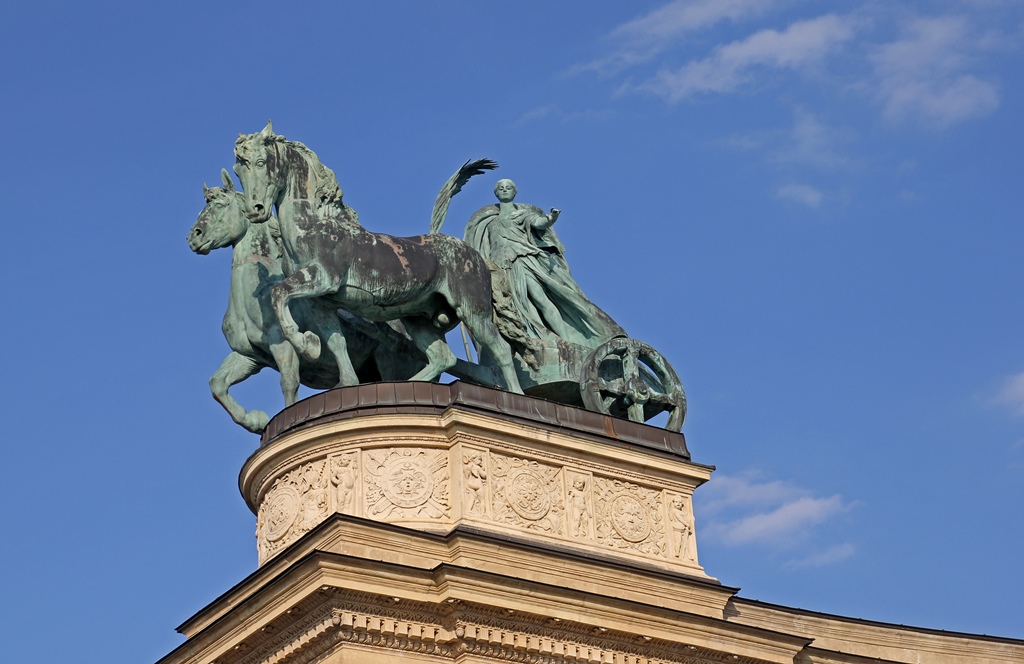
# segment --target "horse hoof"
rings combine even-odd
[[[252,410],[244,416],[242,424],[247,430],[257,434],[262,433],[269,422],[269,417],[265,412],[258,410]]]
[[[319,336],[311,332],[305,332],[303,336],[303,356],[310,360],[317,360],[321,354],[321,342]]]

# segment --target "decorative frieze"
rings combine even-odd
[[[383,520],[418,519],[446,519],[450,517],[449,482],[447,450],[401,447],[397,448],[368,450],[363,453],[363,460],[366,485],[366,514],[371,518]]]
[[[494,484],[493,513],[495,521],[528,529],[554,534],[562,534],[564,505],[561,479],[562,469],[545,465],[532,460],[495,454],[490,454],[493,466]]]
[[[649,555],[665,557],[665,533],[660,492],[631,483],[609,478],[594,477],[597,508],[597,538],[600,543],[619,549],[633,550]]]
[[[695,646],[607,628],[519,613],[494,607],[471,606],[457,600],[452,604],[436,605],[429,611],[402,611],[382,597],[375,603],[359,602],[351,604],[329,591],[324,602],[307,613],[292,615],[294,622],[284,630],[267,632],[266,627],[252,646],[244,642],[216,660],[215,664],[300,664],[319,661],[349,644],[380,651],[381,660],[399,652],[419,653],[443,660],[455,660],[470,655],[501,661],[530,664],[755,664],[763,660],[733,656]]]
[[[381,433],[363,429],[347,437],[343,432],[319,437],[316,444],[302,443],[305,433],[295,435],[295,465],[289,467],[286,454],[268,455],[267,476],[252,475],[256,497],[268,485],[262,497],[252,500],[258,507],[257,545],[261,565],[334,513],[445,531],[467,522],[505,534],[515,533],[625,557],[640,557],[668,568],[685,567],[688,573],[703,574],[697,563],[691,500],[692,488],[700,479],[686,462],[674,462],[676,473],[641,474],[635,464],[629,465],[600,445],[550,438],[542,445],[526,446],[522,439],[502,433],[489,437],[455,430],[445,437],[417,435],[408,429]],[[273,444],[286,448],[291,440],[284,437]]]
[[[265,560],[284,547],[296,540],[326,518],[329,510],[326,469],[326,460],[304,464],[275,481],[261,504],[257,517],[257,537],[260,561]]]

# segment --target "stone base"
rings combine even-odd
[[[631,561],[706,578],[698,563],[691,504],[693,490],[709,478],[712,468],[692,463],[677,450],[686,450],[681,434],[633,424],[633,440],[615,432],[608,417],[557,406],[592,418],[591,432],[559,421],[554,407],[546,424],[539,409],[556,406],[548,402],[462,384],[372,384],[339,391],[335,410],[327,406],[332,393],[318,395],[325,405],[305,404],[314,414],[296,418],[286,430],[269,436],[245,464],[240,479],[241,492],[258,517],[257,538],[261,565],[333,514],[347,514],[435,533],[447,533],[460,526],[602,557]],[[502,410],[481,408],[481,396],[501,397]],[[394,393],[397,388],[410,390],[403,400]]]
[[[1024,642],[875,623],[743,600],[703,572],[697,561],[690,501],[694,489],[709,478],[711,468],[690,462],[683,436],[534,399],[461,384],[404,383],[367,385],[328,392],[296,404],[274,418],[240,476],[241,493],[258,517],[259,569],[178,628],[188,639],[161,664],[351,664],[516,662],[534,664],[955,664],[1024,662]]]

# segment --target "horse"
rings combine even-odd
[[[313,331],[302,332],[289,311],[289,303],[296,299],[316,298],[372,322],[400,321],[428,363],[409,380],[433,381],[457,362],[444,337],[461,320],[478,343],[489,351],[506,389],[522,394],[509,343],[502,337],[492,319],[491,273],[481,255],[460,239],[437,233],[405,238],[369,232],[360,225],[354,212],[342,202],[342,192],[333,172],[306,146],[274,134],[270,122],[260,133],[240,134],[235,145],[235,170],[246,193],[244,199],[250,221],[260,224],[270,221],[274,207],[280,224],[287,277],[272,287],[271,302],[284,335],[304,358],[317,358],[322,344]]]
[[[268,367],[278,370],[286,406],[296,403],[299,383],[318,390],[359,383],[359,379],[348,353],[352,352],[362,373],[370,379],[380,379],[369,359],[376,349],[376,342],[348,330],[343,331],[343,321],[334,309],[314,300],[297,301],[292,308],[297,319],[327,344],[332,356],[314,361],[299,357],[284,336],[271,309],[271,288],[285,278],[279,242],[271,233],[275,220],[265,224],[251,224],[246,215],[242,192],[236,191],[228,171],[222,170],[223,187],[204,188],[205,206],[186,237],[191,250],[201,256],[227,246],[233,247],[229,302],[222,324],[223,333],[232,350],[210,380],[211,393],[238,424],[255,433],[262,432],[270,418],[264,411],[244,409],[229,393],[229,388]],[[342,343],[347,336],[353,343]]]

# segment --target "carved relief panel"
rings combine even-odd
[[[697,557],[694,527],[694,519],[689,498],[680,494],[665,493],[665,500],[668,513],[668,522],[670,533],[671,555],[681,561],[697,563]]]
[[[275,481],[261,503],[257,516],[257,542],[260,561],[264,561],[275,553],[300,537],[326,518],[329,512],[328,483],[325,459],[300,466]]]
[[[591,539],[593,535],[593,477],[588,474],[570,471],[566,470],[566,499],[568,515],[566,533],[569,537],[581,539]]]
[[[486,517],[488,513],[490,483],[488,469],[488,455],[486,450],[471,448],[462,448],[462,467],[463,513],[467,516],[481,516]]]
[[[619,549],[631,549],[645,554],[664,557],[666,545],[664,521],[660,496],[660,492],[627,482],[606,478],[595,477],[593,481],[596,500],[596,527],[598,542]]]
[[[366,495],[366,515],[371,518],[386,520],[415,519],[429,518],[433,519],[448,518],[450,514],[449,481],[447,462],[447,451],[427,448],[393,448],[364,451],[363,461]]]
[[[564,506],[561,469],[514,457],[492,454],[491,459],[494,479],[493,512],[496,521],[524,528],[537,530],[553,534],[562,534]]]
[[[361,484],[359,480],[359,451],[355,451],[347,453],[329,457],[330,482],[333,489],[334,511],[343,514],[356,514],[356,507],[359,503],[357,494],[360,492]]]

